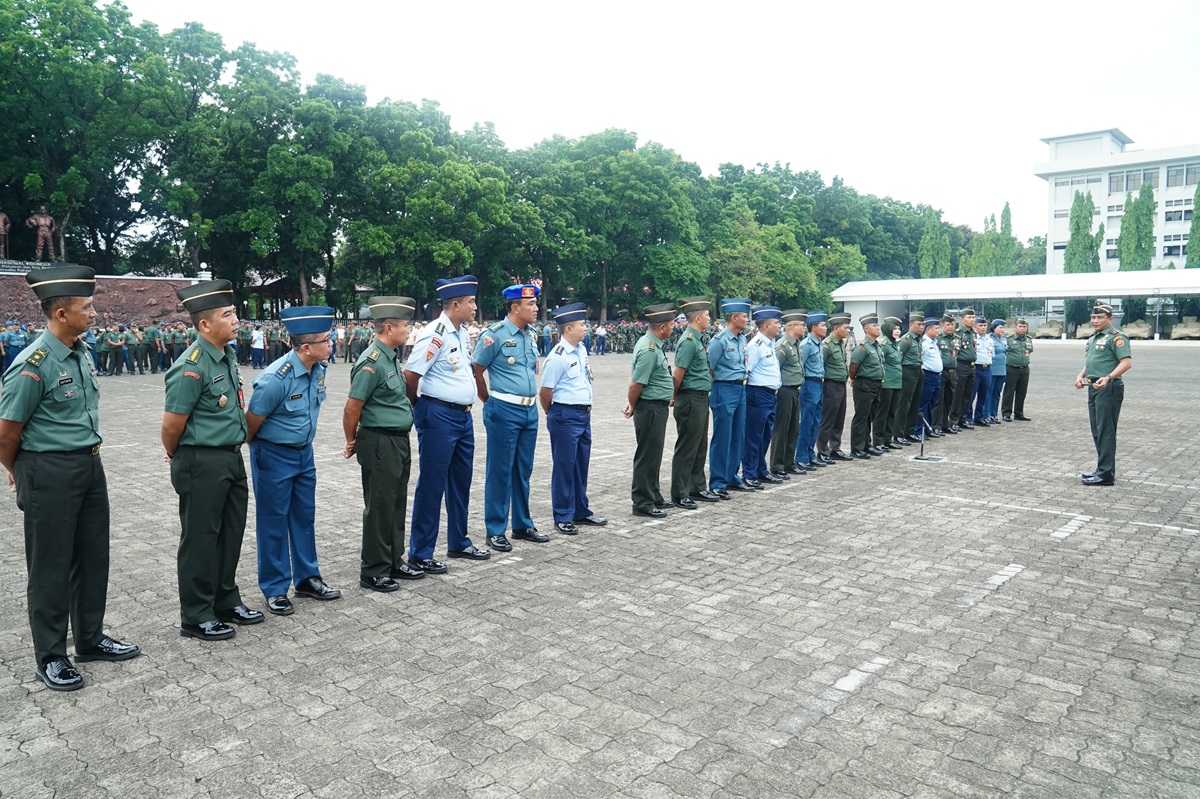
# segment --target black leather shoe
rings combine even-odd
[[[779,478],[783,480],[791,480],[791,473],[786,470],[777,470],[770,473]]]
[[[633,508],[633,514],[636,516],[641,516],[657,518],[665,518],[668,514],[663,510],[656,506],[652,506],[647,509]]]
[[[491,552],[471,545],[462,550],[454,551],[448,551],[447,555],[451,558],[469,559],[476,560],[485,560],[491,558]]]
[[[807,474],[808,469],[804,466],[799,464],[794,464],[789,466],[787,470],[787,474],[800,475]]]
[[[783,482],[783,478],[771,472],[767,472],[757,481],[761,484],[763,482],[773,484],[779,484]]]
[[[335,600],[341,598],[342,594],[339,589],[328,586],[319,575],[303,580],[295,586],[295,593],[300,596],[326,601]]]
[[[572,522],[566,522],[562,523],[555,523],[555,529],[559,532],[566,535],[571,535],[573,536],[578,534],[578,528]]]
[[[722,500],[731,500],[732,497],[728,490],[723,488],[714,490],[711,492],[715,494]]]
[[[900,444],[902,446],[909,446],[916,443],[915,437],[911,435],[907,436],[901,436],[896,438],[895,442]]]
[[[672,503],[668,501],[664,500],[661,502],[655,502],[655,507],[663,510],[668,509],[672,507]]]
[[[576,526],[581,526],[585,525],[590,526],[607,526],[608,520],[604,517],[593,514],[593,515],[573,520]]]
[[[886,442],[882,445],[879,447],[890,451],[900,451],[903,447],[898,443],[893,440],[893,441]]]
[[[862,459],[870,459],[871,455],[866,451],[861,450],[857,451],[854,451],[852,455],[853,458]]]
[[[232,639],[236,634],[236,629],[216,619],[212,619],[195,625],[187,624],[180,624],[180,637],[189,637],[201,640],[214,641]]]
[[[1086,473],[1081,473],[1081,479],[1085,479],[1096,476],[1099,472],[1097,471]]]
[[[688,497],[674,498],[673,503],[675,506],[685,510],[696,510],[700,507]]]
[[[124,643],[104,635],[96,645],[76,652],[76,661],[81,662],[87,662],[99,660],[113,662],[126,660],[140,655],[140,650],[137,645]]]
[[[957,425],[954,425],[944,430],[944,432],[948,434],[957,434],[961,432],[961,428]]]
[[[399,584],[389,577],[380,576],[370,577],[360,575],[359,583],[361,587],[371,590],[383,593],[389,593],[399,590]]]
[[[289,598],[285,595],[280,595],[267,598],[267,608],[269,612],[275,615],[283,616],[292,615],[294,611],[294,607]]]
[[[1098,474],[1097,474],[1083,478],[1081,481],[1084,486],[1112,486],[1115,484],[1115,480],[1111,478],[1106,478]]]
[[[504,552],[508,552],[513,549],[512,545],[504,535],[487,536],[486,541],[489,547],[498,551]]]
[[[975,424],[978,426],[987,427],[991,427],[991,422],[986,419],[978,419]]]
[[[550,539],[548,536],[540,532],[535,528],[527,528],[523,529],[518,529],[513,531],[513,537],[520,540],[525,540],[537,543],[547,543]]]
[[[928,434],[930,438],[937,438],[944,437],[945,433],[939,430],[936,430]]]
[[[805,465],[812,469],[821,468],[825,468],[829,465],[822,460],[818,459],[814,459],[814,460]]]
[[[418,569],[428,574],[443,574],[448,572],[448,566],[444,563],[433,558],[423,559],[415,559],[409,558],[409,565],[414,569]]]
[[[730,487],[730,491],[731,490],[742,492],[753,493],[755,490],[751,484],[744,482]]]
[[[873,447],[868,447],[866,451],[871,455],[877,457],[881,456],[888,451],[882,447],[872,446]]]
[[[756,491],[760,491],[765,490],[765,486],[757,479],[749,479],[744,481],[744,483],[749,486]]]
[[[1023,421],[1025,422],[1032,421],[1030,417],[1018,414],[1013,417],[1017,421]]]
[[[260,623],[264,620],[265,616],[261,611],[253,610],[242,604],[226,610],[217,612],[218,619],[223,622],[241,625],[250,625]]]
[[[838,450],[829,455],[828,457],[833,460],[844,461],[848,461],[852,460],[852,456],[847,455],[844,451]]]
[[[967,421],[959,425],[960,430],[975,430],[975,425],[973,421]]]
[[[698,493],[689,495],[693,501],[708,502],[719,502],[721,498],[716,494],[710,491],[704,490]]]
[[[421,579],[426,576],[426,572],[423,570],[402,562],[398,568],[391,571],[389,577],[393,580],[412,580]]]
[[[37,668],[34,675],[51,690],[64,692],[77,690],[84,687],[84,679],[66,657],[53,658]]]
[[[1013,422],[1013,418],[1011,414],[1004,414],[1003,417],[1003,421],[1006,422]]]

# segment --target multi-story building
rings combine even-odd
[[[1200,144],[1139,151],[1125,149],[1133,141],[1117,128],[1043,139],[1049,149],[1049,161],[1036,165],[1034,173],[1049,183],[1049,205],[1047,225],[1047,274],[1062,274],[1069,231],[1068,222],[1075,191],[1090,192],[1095,205],[1093,232],[1103,222],[1105,231],[1099,253],[1102,272],[1119,270],[1117,244],[1127,191],[1137,195],[1143,183],[1151,184],[1156,198],[1153,268],[1162,268],[1173,262],[1178,268],[1183,268],[1196,189],[1200,179]]]

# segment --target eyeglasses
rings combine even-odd
[[[327,338],[316,340],[318,341],[309,342],[309,346],[314,346],[331,342],[332,337],[325,337]]]

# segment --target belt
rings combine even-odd
[[[940,375],[944,373],[941,371],[936,371],[925,369],[922,368],[922,371],[928,374]]]
[[[489,396],[507,403],[523,406],[532,406],[536,404],[536,397],[529,397],[493,391]]]
[[[877,382],[881,383],[883,379],[858,375],[855,379],[858,380],[863,380],[873,382]]]
[[[991,368],[991,364],[984,364],[976,363],[976,368],[985,369],[989,369]]]
[[[716,383],[728,384],[745,385],[747,380],[715,380]]]
[[[371,431],[383,435],[395,437],[408,437],[410,430],[406,429],[387,427],[364,426],[360,429]]]
[[[638,406],[644,405],[659,406],[668,406],[670,401],[666,400],[639,399]]]
[[[552,403],[552,407],[559,407],[572,409],[584,412],[590,412],[592,408],[591,405],[556,403]]]
[[[240,453],[242,444],[236,445],[213,446],[199,445],[180,445],[180,449],[186,446],[198,449],[211,449],[236,453]]]
[[[1091,378],[1089,377],[1084,380],[1085,384],[1091,385],[1101,378]],[[1120,382],[1122,378],[1118,377],[1116,378],[1112,378],[1109,382]]]
[[[781,386],[781,390],[799,390],[800,386],[798,383],[794,385],[785,385]]]
[[[764,391],[768,391],[773,394],[777,394],[779,390],[765,386],[753,385],[748,385],[748,388],[757,389]]]
[[[1027,365],[1016,365],[1008,364],[1007,367],[1009,369],[1027,369],[1030,367]]]
[[[50,451],[38,453],[39,454],[76,455],[81,455],[98,456],[101,444],[98,443],[87,447],[64,451]]]
[[[705,390],[691,389],[680,389],[677,394],[684,395],[688,395],[706,397],[709,395],[709,391]]]
[[[968,362],[963,360],[959,360],[957,363],[960,365],[965,365],[974,366],[976,361],[972,361]]]
[[[425,395],[420,398],[422,400],[427,400],[436,404],[464,412],[470,412],[472,408],[472,404],[467,404],[465,405],[446,401],[439,398]]]
[[[308,444],[300,445],[288,444],[269,440],[264,438],[260,438],[257,440],[277,446],[297,450],[303,450],[307,448]]]
[[[903,369],[920,369],[922,368],[920,364],[902,364]]]
[[[824,376],[813,376],[805,375],[805,381],[824,382]]]

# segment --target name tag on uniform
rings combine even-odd
[[[513,339],[509,339],[504,342],[502,346],[505,347],[515,347],[517,342]]]
[[[211,382],[213,385],[225,379],[225,375],[221,374],[223,375],[218,375],[213,378]]]
[[[59,380],[58,383],[59,386],[67,385],[73,383],[73,377],[68,377]]]
[[[385,379],[390,379],[396,376],[396,371],[393,370],[387,374]]]
[[[293,394],[289,396],[289,400],[294,400],[299,399],[303,397],[303,392],[299,393]]]

